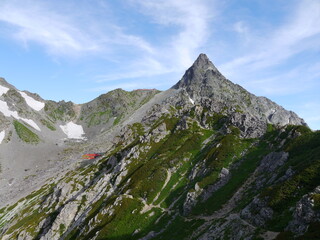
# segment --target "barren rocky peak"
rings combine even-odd
[[[228,115],[233,123],[240,127],[241,124],[243,130],[252,129],[253,133],[248,134],[244,132],[244,136],[255,137],[263,134],[268,123],[283,126],[290,124],[295,125],[306,125],[303,119],[302,119],[294,113],[285,109],[267,98],[263,97],[258,97],[252,94],[237,84],[233,83],[224,77],[204,53],[199,55],[199,56],[192,66],[187,70],[182,78],[173,88],[186,93],[192,100],[195,104],[199,104],[205,107],[214,107],[216,112]]]
[[[203,71],[210,70],[211,70],[218,73],[219,72],[217,68],[214,65],[209,59],[206,54],[202,53],[201,53],[195,61],[191,67],[192,69],[197,70]]]
[[[182,78],[178,83],[172,87],[176,89],[181,88],[190,88],[198,86],[199,87],[202,85],[207,85],[208,82],[204,80],[209,80],[209,79],[206,79],[206,75],[208,71],[212,73],[212,75],[214,75],[218,77],[223,77],[216,67],[214,65],[205,54],[201,53],[191,67],[188,69]],[[216,80],[218,80],[218,78],[210,78],[210,82],[211,81]]]

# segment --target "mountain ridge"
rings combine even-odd
[[[200,54],[193,64],[176,84],[170,89],[161,93],[158,98],[152,99],[161,92],[154,90],[128,92],[119,88],[101,95],[87,103],[77,104],[72,102],[44,100],[38,95],[23,91],[36,100],[45,103],[44,107],[38,111],[31,109],[20,91],[3,79],[1,81],[1,85],[10,89],[0,97],[11,108],[22,116],[17,119],[10,117],[1,118],[0,131],[4,135],[3,140],[7,139],[17,130],[11,125],[14,119],[26,124],[27,128],[31,126],[31,131],[27,136],[41,136],[34,138],[46,149],[44,142],[58,147],[53,153],[55,159],[59,159],[62,151],[68,144],[64,144],[66,133],[62,129],[69,130],[65,126],[72,122],[78,125],[79,133],[71,136],[77,136],[80,141],[87,137],[95,144],[87,143],[89,145],[101,146],[102,139],[109,142],[114,136],[114,131],[108,132],[112,128],[141,121],[145,118],[149,108],[153,105],[163,105],[151,119],[156,118],[168,111],[171,105],[198,104],[215,112],[224,112],[228,117],[229,124],[233,124],[240,129],[242,137],[258,137],[264,134],[269,123],[282,125],[289,124],[301,124],[305,126],[305,122],[293,113],[287,111],[266,98],[256,97],[238,85],[232,83],[222,75],[205,54]],[[260,111],[273,111],[263,116],[255,111],[246,111],[253,106],[241,105],[242,102],[252,102],[251,98],[261,106],[254,105],[253,108],[267,105]],[[26,164],[25,168],[18,167],[22,179],[35,174],[23,170],[31,169],[34,162],[30,160],[30,165]],[[2,158],[10,160],[11,150],[3,150]],[[26,144],[17,136],[12,144],[15,149],[15,144],[22,145]],[[24,155],[15,155],[18,163],[24,161]],[[40,151],[37,162],[41,163],[42,151]],[[11,161],[7,160],[7,165],[10,169],[14,169],[16,165],[8,166]],[[142,111],[138,109],[148,102],[153,103],[143,107]],[[95,147],[97,152],[105,151],[100,147]],[[234,99],[234,95],[240,95],[240,98]],[[2,187],[8,184],[3,181]],[[101,139],[95,143],[95,138]],[[294,120],[289,122],[292,115]],[[72,157],[77,157],[73,152]],[[51,170],[44,166],[46,170]],[[228,128],[223,130],[227,132]]]
[[[312,132],[298,116],[265,98],[257,97],[224,78],[205,55],[201,54],[176,85],[166,91],[128,92],[119,89],[106,94],[84,105],[86,109],[64,102],[46,104],[39,114],[48,123],[42,124],[39,118],[31,118],[41,127],[40,142],[35,145],[20,141],[17,128],[9,125],[13,121],[22,123],[21,119],[8,118],[7,123],[12,132],[11,140],[0,144],[1,155],[5,148],[23,149],[25,158],[32,148],[32,158],[36,158],[36,151],[40,151],[42,158],[32,162],[33,166],[39,163],[38,169],[21,169],[20,181],[11,178],[11,187],[27,188],[17,203],[11,199],[13,188],[1,189],[2,193],[7,193],[0,211],[0,236],[5,239],[207,239],[289,239],[293,237],[306,239],[320,233],[316,229],[320,220],[319,175],[320,167],[319,132]],[[66,139],[61,126],[65,126],[73,120],[83,128],[88,140],[78,142]],[[93,152],[103,153],[101,157],[91,160],[81,160],[81,154]],[[8,164],[3,167],[2,177],[14,173],[8,170]],[[31,110],[22,117],[38,116],[36,111]],[[50,162],[42,156],[52,150]],[[49,142],[49,136],[60,141]],[[53,143],[56,149],[45,148]],[[120,120],[114,125],[115,119],[120,116]]]
[[[296,115],[294,112],[286,110],[272,101],[265,97],[258,97],[247,91],[239,85],[233,83],[222,75],[208,58],[205,54],[200,54],[195,62],[186,72],[180,81],[172,87],[175,89],[185,89],[187,93],[195,102],[208,100],[219,106],[217,110],[219,113],[225,108],[236,108],[236,113],[246,113],[247,118],[255,117],[254,121],[259,123],[260,127],[265,129],[264,122],[283,126],[288,124],[297,125],[306,125],[305,121]],[[239,118],[241,114],[235,114],[234,118]],[[227,114],[232,114],[233,109]]]

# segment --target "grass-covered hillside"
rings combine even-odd
[[[42,124],[42,131],[53,138],[55,147],[64,149],[58,154],[60,161],[42,160],[43,151],[39,163],[47,162],[52,169],[46,171],[34,170],[36,176],[47,174],[49,180],[41,182],[42,186],[19,200],[0,209],[0,239],[109,239],[113,240],[128,239],[187,239],[201,240],[214,239],[320,239],[320,131],[313,132],[309,129],[303,119],[266,98],[253,95],[225,78],[205,55],[201,54],[177,84],[172,88],[164,92],[142,89],[129,92],[117,89],[101,96],[88,103],[79,105],[68,102],[46,102],[37,122]],[[32,130],[15,120],[14,127],[21,140],[30,143],[35,143],[40,141]],[[84,130],[86,139],[79,142],[60,138],[80,130]],[[100,157],[89,160],[80,159],[82,154],[99,153]],[[23,179],[33,184],[29,177]],[[29,116],[37,115],[33,110]],[[30,168],[24,168],[26,172],[31,172]],[[8,165],[1,171],[7,171]]]
[[[259,138],[240,138],[240,129],[230,124],[226,115],[208,112],[206,108],[196,112],[194,107],[185,111],[177,107],[172,106],[169,113],[163,115],[151,124],[136,123],[127,127],[118,138],[117,144],[102,158],[68,173],[64,178],[49,182],[41,188],[12,206],[8,206],[0,210],[1,236],[5,239],[39,239],[45,236],[51,239],[119,239],[158,239],[262,239],[266,238],[290,239],[294,236],[304,239],[313,239],[320,234],[317,227],[320,211],[320,191],[316,190],[320,183],[320,132],[313,132],[304,126],[288,126],[280,128],[269,124],[265,134]]]
[[[98,97],[90,102],[86,103],[81,106],[81,113],[78,119],[82,121],[89,127],[93,127],[98,125],[113,126],[118,124],[140,107],[147,102],[160,91],[153,89],[147,89],[135,90],[130,92],[120,89],[116,89]]]
[[[20,122],[16,120],[15,119],[13,123],[17,134],[21,140],[27,143],[34,144],[36,144],[40,142],[40,139],[37,134],[30,130],[30,129]]]

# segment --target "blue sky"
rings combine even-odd
[[[266,96],[286,108],[294,111],[304,118],[312,129],[320,129],[320,0],[161,0],[67,0],[0,0],[0,75],[19,89],[38,93],[45,99],[73,101],[77,103],[87,102],[101,94],[116,88],[131,90],[139,88],[154,88],[165,90],[176,83],[201,52],[206,53],[211,60],[227,78],[259,96]]]

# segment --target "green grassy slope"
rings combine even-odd
[[[187,118],[187,127],[181,127],[181,119],[178,113],[179,109],[172,107],[171,112],[161,117],[151,126],[145,126],[139,123],[130,126],[130,141],[125,147],[121,141],[96,164],[88,165],[66,175],[63,179],[46,186],[14,205],[0,210],[0,235],[8,235],[13,239],[17,238],[22,231],[26,232],[35,240],[52,228],[57,236],[63,235],[63,239],[90,239],[94,236],[98,239],[139,239],[153,232],[152,239],[189,239],[192,235],[196,239],[209,229],[207,222],[212,226],[227,223],[227,216],[219,215],[216,212],[229,206],[230,214],[237,214],[250,203],[254,197],[264,199],[267,205],[273,212],[272,218],[266,222],[264,226],[254,226],[255,232],[251,234],[258,238],[260,233],[265,231],[280,232],[279,239],[287,239],[293,234],[286,231],[286,227],[293,218],[293,209],[302,196],[314,190],[320,184],[320,133],[311,131],[306,127],[288,126],[282,129],[270,125],[265,135],[258,139],[244,139],[240,137],[240,130],[234,126],[227,125],[226,116],[220,115],[213,115],[206,120],[209,127],[205,129],[200,123],[206,110],[200,115],[194,115],[193,110],[183,113]],[[289,152],[288,160],[276,170],[275,181],[263,184],[260,188],[255,187],[254,174],[262,159],[270,152]],[[231,178],[205,200],[201,200],[204,194],[211,186],[219,181],[222,168],[229,168]],[[71,204],[78,204],[75,211],[76,221],[66,222],[60,219],[63,210]],[[315,221],[305,234],[305,239],[320,235]],[[195,202],[191,207],[191,211],[185,211],[186,199],[193,194],[197,196]],[[285,174],[289,167],[293,170],[294,174],[289,178],[276,182]],[[314,195],[314,210],[319,212],[320,200],[319,195]],[[229,201],[242,188],[242,193],[231,208]],[[233,234],[229,224],[223,233],[226,239]],[[159,137],[159,127],[164,125],[165,129]],[[61,196],[61,191],[66,191],[69,193]],[[265,173],[268,178],[274,173]],[[223,131],[223,127],[227,127],[228,131]]]

